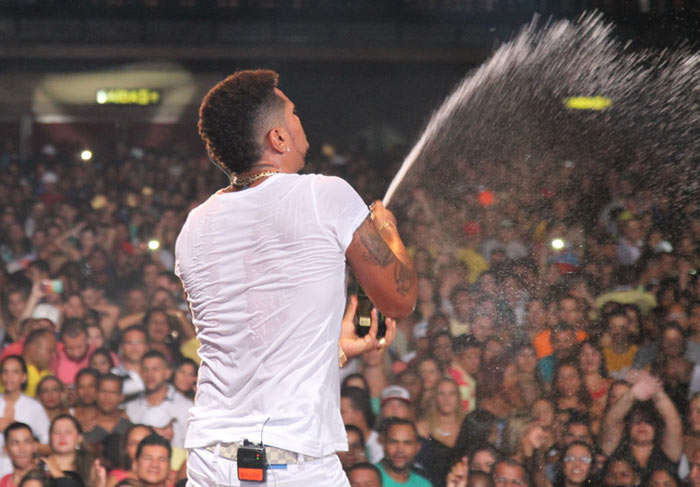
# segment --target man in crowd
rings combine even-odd
[[[548,382],[553,381],[554,370],[558,362],[572,358],[576,351],[578,343],[576,331],[571,325],[562,322],[553,328],[551,332],[552,354],[542,358],[538,362],[538,367],[541,377]]]
[[[356,464],[347,471],[348,477],[351,487],[381,487],[383,486],[381,474],[378,468],[369,463],[364,462]]]
[[[611,376],[617,379],[624,379],[627,373],[633,365],[635,356],[638,350],[638,346],[632,342],[631,331],[629,327],[629,320],[623,308],[617,306],[607,317],[607,329],[610,335],[611,343],[604,348],[604,353],[608,371]]]
[[[51,374],[50,366],[56,355],[56,340],[54,331],[46,329],[39,329],[30,333],[25,342],[22,355],[27,366],[27,385],[24,393],[33,398],[36,394],[36,388],[41,379],[45,376]]]
[[[359,283],[379,310],[389,317],[404,317],[412,311],[416,300],[416,277],[412,262],[399,236],[394,216],[377,201],[370,212],[355,191],[341,179],[312,175],[296,175],[304,166],[309,145],[293,103],[277,87],[278,74],[268,70],[240,71],[215,86],[206,96],[200,109],[199,129],[211,160],[227,173],[232,183],[191,212],[177,240],[175,271],[182,280],[198,332],[202,362],[199,372],[198,401],[190,416],[187,441],[189,482],[192,486],[234,483],[234,479],[211,480],[211,462],[222,462],[207,447],[246,440],[256,441],[263,434],[263,442],[291,459],[284,464],[296,463],[303,454],[311,459],[300,469],[276,470],[274,480],[312,486],[321,474],[327,487],[346,486],[348,481],[334,452],[345,448],[346,438],[340,414],[338,361],[373,348],[385,348],[395,332],[395,323],[389,325],[390,336],[377,342],[375,333],[359,339],[351,329],[341,335],[346,259]]]
[[[90,348],[88,344],[88,336],[85,324],[82,320],[75,318],[65,320],[61,327],[60,340],[57,351],[57,359],[54,368],[54,373],[62,382],[68,386],[72,386],[79,371],[89,366],[89,356]]]
[[[690,464],[690,473],[688,479],[688,485],[691,487],[700,487],[700,449],[696,449],[689,460]]]
[[[93,427],[95,418],[97,414],[96,404],[97,390],[97,385],[99,377],[99,372],[91,368],[85,368],[80,370],[76,376],[74,391],[75,396],[74,405],[74,415],[86,431],[90,430]]]
[[[157,419],[166,418],[167,422],[174,418],[173,427],[174,433],[171,446],[182,448],[184,444],[188,410],[193,406],[193,402],[177,391],[168,383],[171,373],[170,365],[164,355],[158,351],[153,350],[146,353],[142,359],[141,369],[145,390],[135,399],[128,402],[126,406],[126,412],[131,422],[136,423],[144,423],[145,418]]]
[[[118,376],[110,373],[100,377],[97,382],[96,403],[97,414],[94,420],[94,427],[86,432],[84,436],[87,443],[99,443],[108,435],[114,433],[123,435],[132,423],[127,418],[125,413],[120,407],[124,399],[122,391],[122,379]]]
[[[398,418],[389,418],[382,422],[381,440],[386,457],[376,464],[381,473],[383,485],[387,487],[401,486],[414,487],[430,487],[430,482],[425,478],[412,471],[414,461],[418,453],[420,445],[416,428],[411,421]]]
[[[524,466],[520,463],[511,459],[504,459],[493,465],[491,473],[492,475],[494,487],[531,487],[531,482],[530,477]]]
[[[138,445],[132,469],[135,473],[139,483],[143,487],[165,487],[169,485],[168,478],[170,474],[170,460],[172,451],[170,443],[164,438],[156,434],[152,434],[144,438]]]
[[[414,412],[411,401],[411,397],[408,391],[404,387],[397,385],[392,385],[383,390],[380,398],[381,400],[380,413],[382,418],[396,417],[410,420],[414,420]]]
[[[13,471],[0,479],[0,487],[15,487],[19,485],[21,480],[26,473],[35,467],[36,463],[35,454],[37,451],[37,444],[31,429],[26,423],[14,422],[7,426],[4,431],[5,444],[3,449],[9,457],[12,464]]]
[[[148,350],[147,333],[145,329],[139,325],[132,325],[122,331],[120,345],[120,366],[113,368],[113,372],[123,378],[123,393],[127,399],[135,397],[144,390],[144,385],[141,376],[141,359]]]

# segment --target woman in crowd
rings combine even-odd
[[[479,471],[491,474],[492,466],[501,459],[501,454],[493,446],[487,445],[475,449],[468,458],[469,472]]]
[[[563,450],[557,478],[552,487],[586,487],[591,485],[591,478],[594,472],[594,452],[589,444],[579,441],[574,441]]]
[[[149,347],[154,350],[157,350],[164,354],[171,364],[180,354],[179,345],[179,340],[180,336],[175,327],[175,322],[168,314],[165,309],[159,308],[152,308],[143,318],[143,325],[147,332]]]
[[[435,360],[429,357],[426,357],[419,361],[416,367],[422,383],[422,397],[417,409],[420,417],[426,412],[433,397],[434,397],[437,384],[441,376],[438,366]]]
[[[69,414],[70,410],[66,405],[66,391],[63,382],[53,375],[47,375],[37,384],[37,398],[43,407],[50,421],[61,414]]]
[[[548,485],[545,472],[545,466],[548,435],[527,413],[515,413],[507,418],[503,432],[501,449],[503,456],[517,461],[524,465],[532,474],[535,485],[540,486]]]
[[[495,446],[500,442],[500,437],[496,417],[491,413],[482,409],[476,409],[465,416],[462,422],[452,453],[452,464],[461,461],[466,464],[469,456],[477,449],[488,445]]]
[[[32,431],[42,445],[48,444],[48,437],[49,419],[43,407],[38,401],[27,396],[23,393],[27,380],[27,367],[22,357],[15,355],[6,356],[0,364],[0,381],[5,391],[0,397],[0,431],[4,431],[8,425],[16,421],[26,423],[31,427]],[[12,465],[5,449],[3,448],[0,455],[0,467],[5,471],[12,471]],[[0,434],[0,446],[4,445],[4,437]]]
[[[194,360],[187,358],[182,358],[174,364],[172,381],[174,388],[190,399],[195,397],[198,370],[198,366]]]
[[[565,361],[557,364],[554,371],[552,396],[555,407],[559,410],[573,409],[582,412],[587,412],[589,408],[589,403],[590,399],[580,372],[575,361]]]
[[[455,445],[464,415],[461,405],[458,387],[454,379],[443,377],[438,380],[435,397],[430,406],[423,419],[417,422],[417,427],[420,435],[426,438],[433,438],[447,447],[451,448]]]
[[[102,375],[109,373],[116,365],[113,358],[111,352],[106,348],[102,347],[94,350],[90,356],[89,363],[89,367],[95,369]]]
[[[427,470],[434,485],[442,485],[451,465],[451,454],[456,442],[464,414],[462,409],[458,386],[452,378],[443,377],[437,382],[436,393],[423,420],[418,421],[417,428],[420,435],[428,440],[424,446],[422,454]]]
[[[517,367],[511,360],[510,356],[506,355],[500,357],[493,361],[485,363],[479,374],[477,393],[479,407],[490,412],[501,420],[505,420],[510,414],[523,407],[525,403],[518,387]]]
[[[51,452],[45,461],[50,476],[55,479],[67,476],[75,475],[81,479],[87,487],[92,485],[92,457],[87,447],[83,442],[82,427],[72,415],[64,414],[56,417],[51,423],[49,431]]]
[[[586,340],[581,343],[578,356],[578,364],[584,380],[585,385],[591,404],[589,411],[592,422],[591,427],[596,432],[606,406],[607,400],[608,392],[613,381],[607,375],[607,368],[602,350],[596,342],[590,340]]]
[[[536,401],[543,396],[544,390],[544,385],[541,380],[537,370],[537,362],[536,351],[533,345],[529,342],[525,342],[518,346],[514,352],[515,362],[517,369],[517,381],[520,394],[526,406],[531,406]]]

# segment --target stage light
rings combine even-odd
[[[563,240],[559,238],[556,238],[551,241],[551,245],[553,249],[558,250],[562,250],[565,246],[565,244]]]
[[[578,97],[570,97],[565,99],[564,103],[567,108],[579,110],[603,110],[609,108],[612,104],[612,100],[609,98],[601,96],[597,96],[587,97],[582,96]]]
[[[160,242],[157,240],[150,240],[147,245],[148,247],[148,249],[153,251],[158,250],[160,246]]]
[[[88,161],[92,159],[93,155],[92,151],[85,149],[80,154],[80,156],[81,160],[86,161]]]

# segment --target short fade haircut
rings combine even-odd
[[[83,321],[76,318],[72,318],[65,321],[61,327],[60,334],[60,339],[62,340],[66,337],[74,338],[83,334],[87,335],[87,327]]]
[[[135,458],[138,459],[141,457],[144,448],[148,446],[161,446],[167,449],[168,455],[169,460],[172,454],[172,448],[169,441],[163,437],[157,434],[150,434],[141,440],[138,445],[136,452]]]
[[[210,159],[228,175],[246,172],[262,157],[262,149],[260,145],[260,133],[270,115],[282,109],[285,103],[275,92],[278,82],[279,75],[271,70],[244,70],[231,75],[213,87],[204,98],[199,111],[198,129]]]
[[[417,439],[418,437],[418,432],[415,423],[407,419],[395,417],[391,417],[384,419],[381,423],[379,432],[382,437],[386,437],[393,426],[406,426],[411,427]]]
[[[382,486],[382,478],[380,470],[374,465],[368,462],[360,462],[351,466],[347,471],[348,477],[350,473],[357,470],[368,470],[374,472],[379,480]]]
[[[171,368],[171,364],[165,355],[161,352],[153,349],[148,351],[142,356],[141,361],[142,365],[147,359],[157,358],[163,361],[167,368]]]
[[[100,376],[97,382],[97,389],[105,382],[113,382],[118,383],[120,392],[122,392],[123,388],[123,383],[124,379],[120,376],[111,372]]]
[[[20,422],[15,421],[6,427],[3,433],[5,444],[7,444],[9,439],[10,434],[14,431],[25,429],[29,431],[30,435],[34,438],[33,432],[30,426],[26,423]]]
[[[95,369],[90,367],[86,367],[79,370],[75,376],[74,382],[77,386],[78,381],[84,376],[92,376],[95,380],[95,387],[100,379],[100,372]]]

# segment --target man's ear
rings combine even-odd
[[[288,147],[287,140],[288,139],[286,131],[282,128],[278,127],[273,127],[267,134],[266,140],[269,145],[271,149],[280,154],[284,153],[288,151]]]

